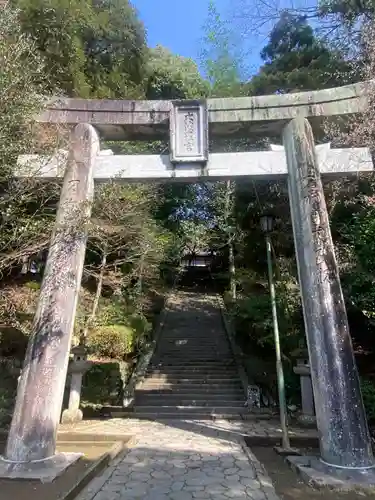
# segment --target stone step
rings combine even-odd
[[[187,345],[192,344],[199,345],[197,344],[212,346],[218,345],[221,346],[229,346],[229,342],[226,336],[219,336],[212,338],[208,338],[204,339],[200,336],[193,336],[189,332],[179,335],[175,335],[168,337],[164,336],[160,338],[160,345],[175,345],[177,341],[178,345]]]
[[[243,405],[237,405],[231,406],[220,405],[214,406],[194,406],[167,405],[148,405],[136,406],[135,409],[137,414],[146,413],[156,413],[160,414],[164,413],[175,414],[181,413],[190,414],[193,416],[198,413],[203,413],[210,412],[208,413],[227,414],[240,414],[244,413],[248,411]]]
[[[191,355],[193,354],[180,354],[174,353],[176,354],[168,354],[160,356],[156,358],[158,362],[163,362],[169,360],[174,362],[174,364],[184,364],[188,362],[191,364],[199,362],[204,363],[211,363],[223,357],[228,360],[231,358],[228,356],[216,355],[215,353],[197,354]]]
[[[187,372],[181,373],[175,372],[177,373],[149,373],[145,375],[144,380],[158,380],[162,383],[172,384],[178,382],[179,380],[184,381],[190,381],[196,383],[202,384],[206,384],[212,381],[215,383],[225,382],[229,382],[233,381],[238,384],[241,384],[238,373],[225,373],[215,374],[211,373],[201,374]]]
[[[241,401],[245,399],[244,393],[239,390],[234,391],[228,390],[224,391],[221,393],[213,393],[209,391],[195,392],[183,392],[183,393],[175,391],[168,392],[156,393],[152,391],[142,391],[137,389],[135,393],[138,398],[149,398],[150,400],[159,401],[161,398],[170,399],[176,398],[185,400],[190,399],[194,400],[197,399],[205,401],[211,399],[216,401],[241,400]]]
[[[206,356],[205,358],[201,357],[193,357],[177,356],[172,357],[160,358],[155,358],[152,362],[147,368],[154,369],[183,368],[184,369],[204,369],[223,370],[227,368],[237,368],[238,365],[229,358],[225,358],[223,364],[216,363],[215,357],[210,358]]]
[[[166,345],[159,344],[157,350],[169,351],[182,350],[186,351],[186,350],[190,349],[198,352],[203,349],[207,350],[220,351],[230,352],[230,348],[229,345],[203,345],[198,342],[190,343],[185,344],[179,344],[173,343]]]
[[[156,407],[153,411],[148,412],[126,411],[127,410],[111,412],[108,415],[113,418],[126,418],[144,420],[149,420],[153,421],[158,420],[188,420],[192,419],[202,421],[210,421],[226,419],[233,420],[243,420],[244,413],[239,411],[231,412],[233,411],[219,412],[212,410],[208,411],[206,408],[204,411],[192,413],[190,412],[185,412],[182,410],[170,412],[158,412]],[[246,420],[257,420],[256,416],[248,418],[245,412]]]
[[[217,355],[216,360],[221,359],[219,355],[226,357],[231,358],[233,353],[228,349],[219,348],[217,349],[213,347],[212,348],[198,347],[194,348],[191,346],[177,346],[175,347],[171,347],[163,349],[158,347],[155,352],[156,355],[160,354],[164,357],[168,355],[200,355],[204,354],[212,356],[212,354]]]
[[[163,370],[174,369],[179,368],[196,370],[201,369],[209,369],[215,371],[222,371],[228,369],[237,369],[237,365],[231,362],[226,363],[221,365],[214,362],[207,361],[202,363],[198,361],[194,363],[192,359],[188,362],[184,363],[179,360],[173,360],[170,362],[161,361],[160,363],[154,363],[151,365],[149,365],[149,369],[158,369]]]
[[[142,388],[148,388],[157,386],[163,388],[170,388],[174,389],[178,387],[189,387],[193,388],[192,393],[199,392],[200,388],[205,389],[209,388],[214,385],[221,386],[223,392],[229,388],[238,388],[242,387],[241,380],[223,379],[212,379],[206,380],[178,378],[180,379],[166,379],[146,378],[142,383]]]
[[[165,358],[167,359],[162,358],[156,359],[155,357],[149,365],[150,368],[160,368],[169,367],[174,368],[179,367],[200,369],[211,368],[215,369],[220,370],[224,368],[232,368],[237,366],[231,358],[225,358],[222,363],[218,363],[216,358],[209,362],[203,363],[197,360],[186,360],[182,362],[171,359]]]
[[[221,396],[201,398],[193,396],[188,398],[186,397],[182,398],[177,396],[169,397],[164,395],[159,397],[147,396],[141,396],[135,395],[135,405],[137,409],[146,406],[155,406],[162,407],[166,406],[187,407],[214,407],[218,406],[227,407],[232,407],[236,406],[243,407],[245,403],[244,397],[234,398],[233,396],[227,400]]]
[[[190,388],[181,388],[176,386],[172,388],[161,386],[155,389],[146,388],[142,385],[136,389],[136,394],[155,395],[182,395],[180,396],[189,395],[195,395],[201,397],[207,397],[207,394],[217,395],[221,395],[223,398],[227,398],[232,395],[238,397],[244,397],[244,391],[241,387],[237,386],[229,386],[225,388],[221,386],[214,387],[200,386],[193,386]]]
[[[229,348],[230,346],[227,341],[213,342],[202,342],[201,339],[179,339],[177,338],[173,340],[166,341],[162,339],[159,342],[159,346],[162,346],[166,348],[182,347],[186,347],[191,346],[197,348],[200,346],[203,346],[211,348]]]
[[[172,360],[169,363],[168,360],[161,360],[158,362],[153,361],[148,368],[153,369],[171,369],[180,368],[198,370],[203,370],[210,369],[214,370],[233,369],[237,368],[237,365],[233,362],[226,361],[226,362],[222,364],[218,363],[214,360],[212,362],[200,363],[199,362],[195,363],[192,362],[188,363],[180,362],[176,362],[176,360]]]
[[[186,379],[204,381],[211,380],[209,379],[231,380],[233,379],[238,381],[239,379],[238,371],[228,372],[230,371],[210,372],[210,371],[198,373],[200,372],[185,370],[187,371],[179,371],[175,371],[165,372],[164,371],[156,372],[157,371],[146,372],[145,379],[151,379],[158,378],[162,379],[167,382],[171,380],[182,379]]]
[[[203,344],[212,344],[219,343],[228,344],[228,340],[225,333],[220,333],[216,332],[210,336],[204,336],[200,333],[196,334],[192,334],[191,326],[183,331],[176,328],[174,332],[169,331],[168,334],[165,330],[160,340],[162,342],[172,342],[176,340],[187,341],[187,342],[194,341],[199,341]],[[211,325],[207,325],[208,328],[211,329]]]
[[[167,375],[169,374],[147,374],[145,378],[148,380],[153,379],[153,380],[158,379],[170,382],[172,383],[179,380],[189,381],[194,380],[199,380],[202,382],[214,380],[218,383],[222,381],[232,380],[236,381],[240,383],[240,380],[238,374],[234,374],[223,372],[219,374],[211,373],[204,375],[195,372],[186,374],[182,373]]]
[[[191,331],[180,332],[182,333],[176,332],[175,334],[166,336],[165,334],[160,338],[160,342],[164,344],[173,343],[177,341],[182,342],[186,344],[193,342],[201,342],[202,345],[216,345],[214,344],[228,345],[229,343],[225,334],[216,335],[212,337],[203,337],[200,335],[192,335]]]
[[[210,380],[206,382],[202,382],[201,380],[193,379],[179,379],[175,380],[167,379],[169,380],[163,379],[147,378],[142,381],[142,388],[149,387],[158,387],[164,389],[170,388],[174,390],[174,389],[183,388],[193,389],[193,393],[195,390],[200,388],[209,390],[212,388],[221,388],[224,390],[231,387],[242,387],[241,380],[228,379],[216,381],[217,380]]]
[[[230,358],[231,356],[231,351],[222,349],[223,350],[197,348],[195,349],[188,347],[180,346],[182,347],[171,348],[169,349],[157,349],[155,352],[156,355],[161,354],[164,358],[168,356],[180,355],[186,356],[185,360],[189,356],[200,356],[209,358],[215,355],[214,360],[221,359],[222,356]]]
[[[177,366],[175,367],[162,367],[158,369],[156,368],[149,368],[146,373],[150,375],[152,374],[167,375],[175,375],[194,374],[202,376],[209,375],[219,375],[223,374],[228,375],[238,376],[238,370],[234,367],[226,367],[222,368],[216,367],[203,367],[199,368],[189,367]]]
[[[203,374],[208,373],[215,375],[219,375],[223,373],[229,374],[238,375],[238,371],[237,366],[231,365],[233,366],[213,367],[208,366],[196,367],[192,366],[172,365],[166,365],[159,367],[149,367],[146,373],[164,374],[183,373],[194,373],[199,375]]]
[[[177,338],[166,341],[164,339],[160,339],[159,344],[167,347],[176,347],[174,346],[185,347],[190,345],[197,347],[201,345],[212,347],[223,347],[228,348],[230,344],[226,341],[222,341],[202,342],[200,338],[194,339],[190,338],[186,339],[182,338]]]

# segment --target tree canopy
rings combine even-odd
[[[31,36],[45,62],[49,85],[54,89],[58,88],[69,96],[90,97],[140,97],[138,87],[142,82],[144,74],[145,30],[134,9],[128,0],[94,0],[90,2],[83,0],[14,0],[15,5],[20,9],[20,19],[23,31]]]
[[[294,92],[302,90],[313,90],[347,84],[351,79],[350,65],[339,51],[332,48],[324,40],[320,39],[309,24],[306,17],[302,15],[297,15],[284,11],[270,33],[268,42],[261,52],[261,56],[264,63],[257,75],[252,78],[249,88],[251,94],[266,94],[282,92]]]
[[[208,91],[208,86],[202,77],[196,63],[191,59],[173,54],[170,50],[159,45],[157,47],[148,50],[146,86],[146,95],[148,99],[171,99],[196,98],[205,96]]]

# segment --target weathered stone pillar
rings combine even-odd
[[[315,402],[317,423],[320,439],[321,457],[323,461],[336,467],[351,468],[366,468],[374,465],[370,438],[360,389],[360,385],[348,325],[346,310],[343,297],[329,224],[328,215],[316,155],[312,130],[308,121],[301,117],[292,120],[284,129],[283,138],[288,166],[290,203],[299,275]]]
[[[99,152],[99,141],[97,133],[91,125],[78,124],[72,133],[70,151],[52,238],[40,293],[38,306],[18,388],[15,408],[6,448],[5,459],[15,463],[41,461],[55,454],[57,430],[60,418],[73,328],[85,256],[88,220],[90,216],[94,190],[93,171],[95,159]]]

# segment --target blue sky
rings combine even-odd
[[[209,0],[132,0],[133,5],[137,8],[147,30],[148,42],[151,47],[160,44],[168,48],[175,53],[187,57],[191,57],[199,62],[200,42],[203,35],[203,27],[207,18]],[[258,54],[266,42],[268,32],[273,23],[278,10],[284,7],[308,7],[316,4],[316,0],[269,0],[265,2],[257,0],[216,0],[216,5],[225,19],[233,19],[237,37],[239,35],[244,44],[243,50],[246,54],[247,73],[255,73],[261,62]],[[238,12],[242,12],[242,18],[234,19]],[[259,5],[263,10],[267,4],[268,11],[259,11]],[[244,10],[247,14],[243,16]]]
[[[132,2],[138,10],[147,30],[149,45],[154,46],[158,44],[162,44],[177,53],[184,56],[195,57],[197,53],[198,43],[199,39],[202,35],[202,26],[207,16],[207,12],[209,0],[133,0]],[[224,3],[222,0],[218,3]]]

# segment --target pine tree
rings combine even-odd
[[[304,90],[313,90],[332,87],[349,83],[354,76],[351,72],[350,63],[346,61],[341,53],[330,48],[323,40],[319,39],[305,17],[284,11],[275,25],[270,34],[268,43],[261,52],[261,56],[264,63],[258,74],[253,77],[250,83],[250,93],[256,95],[294,92]]]

